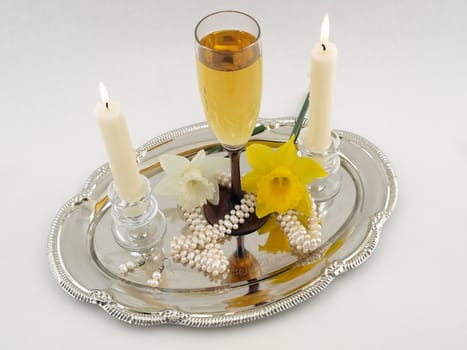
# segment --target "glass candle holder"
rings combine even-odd
[[[164,214],[158,209],[158,204],[149,181],[146,177],[141,175],[143,180],[146,185],[146,190],[142,196],[137,200],[133,202],[128,202],[122,199],[116,190],[113,182],[109,185],[108,194],[110,200],[112,204],[111,210],[112,222],[111,229],[115,242],[124,249],[134,253],[147,254],[152,254],[157,248],[166,231],[166,220]]]
[[[315,180],[308,185],[308,190],[313,199],[317,202],[321,202],[329,200],[336,196],[340,189],[342,180],[342,174],[340,170],[340,158],[338,152],[339,151],[340,139],[338,135],[333,130],[331,144],[327,150],[321,153],[312,152],[305,147],[300,137],[297,142],[299,152],[301,156],[310,158],[316,161],[325,169],[328,174],[328,176],[324,178]]]

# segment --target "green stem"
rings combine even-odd
[[[295,123],[294,127],[292,131],[291,136],[292,138],[294,135],[294,143],[296,143],[301,130],[305,116],[309,106],[309,94],[308,92],[301,108],[298,116]]]

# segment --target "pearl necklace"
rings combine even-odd
[[[220,245],[233,230],[237,230],[255,210],[256,196],[251,193],[245,193],[239,204],[235,205],[234,209],[216,224],[212,225],[208,223],[204,216],[200,207],[190,210],[182,209],[184,218],[189,226],[190,234],[181,236],[175,236],[171,243],[171,254],[174,260],[204,273],[210,277],[220,279],[227,277],[228,271],[228,260]],[[226,175],[219,175],[218,179],[220,186],[228,186],[230,183],[230,177]]]
[[[130,272],[132,272],[141,267],[150,261],[151,257],[142,258],[137,261],[130,260],[125,263],[119,265],[119,270],[121,274],[126,275]],[[152,274],[150,279],[147,280],[148,285],[154,288],[158,287],[160,283],[160,280],[162,276],[162,272],[166,266],[162,263]],[[156,256],[151,259],[157,260],[159,258]]]
[[[277,214],[276,219],[285,233],[286,233],[289,240],[289,243],[292,249],[300,253],[305,254],[309,253],[316,249],[321,244],[321,232],[320,217],[317,215],[314,203],[313,201],[313,207],[312,212],[308,219],[308,228],[306,228],[302,225],[294,211],[290,210],[283,215]]]
[[[255,211],[256,201],[256,195],[252,193],[245,193],[240,203],[233,208],[224,218],[214,225],[209,224],[203,214],[201,206],[189,211],[182,208],[184,219],[189,226],[190,234],[174,237],[171,243],[171,254],[174,260],[204,273],[210,277],[220,279],[227,277],[228,271],[228,260],[220,246],[232,231],[237,229]],[[312,200],[312,212],[308,219],[308,225],[306,229],[299,221],[295,211],[289,210],[284,215],[276,214],[276,219],[287,236],[292,249],[299,254],[307,254],[316,249],[321,244],[321,220],[317,214],[315,205]],[[220,186],[231,188],[230,176],[223,174],[217,177]]]

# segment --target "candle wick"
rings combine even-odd
[[[326,47],[324,43],[321,43],[321,44],[323,51],[326,51]]]
[[[106,109],[109,110],[109,102],[105,102]]]

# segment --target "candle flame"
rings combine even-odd
[[[99,88],[102,101],[106,103],[110,102],[109,101],[109,97],[106,89],[102,81],[99,84]]]
[[[321,34],[320,39],[322,44],[326,45],[328,44],[330,27],[329,22],[329,16],[326,14],[323,20],[321,30]]]

